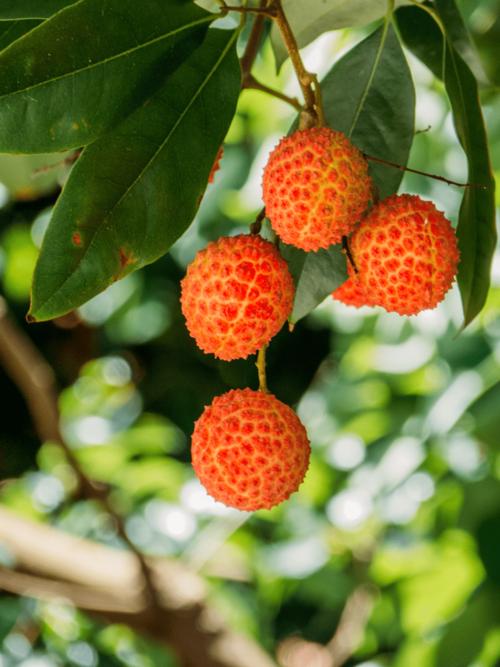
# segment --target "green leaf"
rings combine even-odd
[[[388,6],[387,0],[337,0],[333,2],[327,2],[323,0],[283,0],[282,5],[300,48],[304,47],[325,32],[348,27],[362,26],[372,22],[382,17],[386,14]],[[272,28],[272,43],[278,67],[282,65],[288,56],[276,26]],[[395,7],[411,4],[411,0],[396,0]]]
[[[164,85],[161,89],[114,131],[88,147],[76,163],[55,209],[45,237],[35,274],[30,315],[37,320],[50,319],[75,308],[101,291],[115,280],[163,255],[192,221],[206,187],[210,170],[233,116],[240,88],[240,70],[236,52],[236,32],[211,29],[204,42]]]
[[[417,9],[409,8],[398,12],[399,27],[405,40],[416,55],[438,76],[438,53],[443,54],[441,74],[451,105],[456,132],[467,158],[468,166],[468,181],[476,186],[465,189],[459,216],[457,233],[461,257],[458,274],[458,280],[464,311],[464,326],[471,322],[484,306],[489,289],[491,264],[496,243],[495,214],[495,185],[490,163],[488,143],[478,93],[477,82],[470,69],[458,53],[447,36],[444,40],[437,26],[427,14]],[[418,39],[419,49],[413,49]]]
[[[0,7],[0,21],[15,19],[44,19],[51,16],[60,10],[76,2],[76,0],[2,0]]]
[[[448,625],[441,639],[436,656],[436,667],[469,667],[480,652],[489,629],[496,625],[499,617],[497,599],[497,592],[483,585],[476,591],[462,613]]]
[[[6,48],[10,44],[26,33],[39,25],[41,21],[35,20],[28,20],[20,21],[8,21],[0,22],[0,51]]]
[[[474,425],[473,432],[481,441],[495,450],[499,449],[500,443],[499,439],[500,427],[500,414],[498,410],[500,403],[500,380],[485,392],[469,407],[468,411],[472,416]]]
[[[472,41],[462,16],[456,4],[455,0],[436,0],[436,5],[442,20],[446,28],[448,38],[453,44],[455,48],[471,69],[475,76],[485,84],[487,81],[487,76],[485,72],[476,48]]]
[[[415,92],[410,71],[401,47],[391,24],[380,27],[346,54],[332,69],[322,83],[323,99],[328,123],[348,136],[358,148],[369,155],[405,165],[407,162],[414,135]],[[370,173],[378,189],[380,198],[384,198],[397,191],[403,174],[400,170],[371,162]]]
[[[295,323],[310,312],[347,278],[346,263],[340,245],[333,246],[326,250],[320,250],[316,252],[308,253],[289,245],[280,244],[280,251],[287,262],[295,282],[296,290],[294,305],[290,319],[290,323]]]
[[[203,38],[206,26],[215,17],[184,0],[169,0],[168,11],[161,0],[145,0],[139,3],[134,0],[80,0],[52,17],[0,53],[0,152],[54,152],[86,145],[111,128],[132,111],[158,87],[168,74],[174,70]]]
[[[415,95],[410,70],[391,24],[382,26],[348,52],[332,69],[322,82],[323,103],[328,124],[349,136],[355,145],[368,154],[402,164],[406,164],[414,135],[414,119]],[[297,250],[285,249],[285,258],[289,261],[296,283],[296,296],[291,321],[295,322],[313,309],[346,279],[346,264],[340,246],[334,246],[328,250],[307,254]],[[370,172],[381,198],[396,192],[403,174],[399,170],[371,162]]]

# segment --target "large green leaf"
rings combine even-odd
[[[306,46],[320,35],[328,31],[349,27],[362,26],[374,21],[385,15],[389,4],[387,0],[337,0],[333,2],[327,2],[323,0],[283,0],[282,4],[300,48]],[[272,31],[272,42],[278,66],[288,57],[279,33],[275,26]],[[395,6],[410,5],[411,0],[395,0]]]
[[[473,417],[474,429],[473,428],[474,435],[487,445],[496,450],[500,447],[500,413],[498,409],[500,405],[500,381],[499,381],[482,394],[469,408],[468,411]]]
[[[345,55],[332,69],[322,82],[323,101],[328,124],[348,135],[356,146],[368,154],[402,164],[406,164],[414,134],[414,119],[415,97],[411,75],[405,58],[392,26],[388,24],[379,28]],[[292,268],[297,286],[292,321],[296,321],[308,313],[346,279],[345,259],[339,246],[334,246],[326,251],[306,254],[297,250],[293,255]],[[380,196],[385,197],[395,192],[400,184],[402,175],[399,170],[371,162],[370,172]]]
[[[56,14],[0,53],[0,152],[54,152],[86,145],[114,126],[156,89],[168,73],[174,70],[202,39],[207,25],[214,17],[186,0],[159,0],[81,0]]]
[[[309,313],[335,289],[346,280],[347,276],[345,259],[339,245],[333,246],[326,250],[322,249],[316,252],[308,253],[292,246],[281,244],[280,251],[287,262],[295,282],[296,291],[293,309],[289,322],[294,323]]]
[[[210,169],[233,116],[240,87],[240,70],[235,48],[236,33],[211,29],[204,42],[155,95],[111,133],[87,147],[76,164],[56,206],[43,245],[35,274],[30,315],[37,320],[50,319],[75,308],[127,273],[153,261],[166,252],[193,219],[206,186]]]
[[[400,44],[391,23],[379,28],[345,55],[332,69],[321,84],[327,120],[330,125],[346,134],[358,148],[367,154],[403,165],[407,162],[414,135],[415,92],[410,71]],[[397,169],[371,162],[370,171],[381,198],[397,192],[403,173]]]
[[[491,264],[496,243],[494,181],[490,163],[488,144],[479,98],[476,79],[449,39],[444,39],[436,25],[426,13],[413,8],[404,8],[398,12],[400,30],[407,44],[432,71],[443,79],[450,102],[457,135],[466,155],[468,164],[468,181],[476,186],[466,188],[460,210],[457,232],[461,256],[458,277],[464,312],[464,325],[470,323],[483,307],[489,288]],[[442,57],[442,69],[438,71],[439,53]]]
[[[476,591],[468,602],[463,612],[456,617],[444,630],[440,639],[435,662],[436,667],[469,667],[478,655],[483,645],[486,636],[490,629],[498,623],[499,616],[498,612],[497,593],[494,589],[483,585]]]
[[[0,7],[0,21],[16,19],[45,19],[71,4],[75,4],[76,0],[1,0]]]
[[[41,24],[39,20],[13,20],[11,21],[6,21],[0,22],[0,51],[6,48],[10,44],[29,31]]]

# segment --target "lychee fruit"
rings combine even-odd
[[[283,241],[307,251],[316,251],[341,241],[342,237],[351,232],[372,199],[372,181],[368,174],[368,163],[362,154],[343,133],[323,127],[300,130],[282,139],[271,153],[263,174],[263,197],[267,215],[273,228]]]
[[[351,286],[357,281],[358,297],[351,297],[352,306],[356,300],[362,303],[364,292],[366,305],[378,305],[402,315],[413,315],[425,309],[432,309],[442,300],[452,284],[457,271],[459,256],[456,236],[449,220],[429,201],[422,200],[419,196],[403,194],[390,196],[375,206],[351,236],[349,245],[358,273],[349,267]],[[346,286],[340,293],[341,300],[346,301],[344,297],[350,287]]]
[[[303,480],[309,464],[310,446],[305,428],[293,410],[271,394],[249,389],[236,389],[216,397],[196,422],[192,439],[192,461],[195,472],[200,481],[213,498],[239,510],[252,511],[271,508],[285,500],[296,491]]]
[[[181,305],[189,333],[203,351],[226,361],[245,357],[256,352],[276,335],[291,313],[295,290],[293,281],[287,265],[273,244],[256,235],[240,235],[233,237],[221,237],[198,253],[188,268],[186,276],[182,281]]]
[[[220,162],[223,156],[224,151],[223,146],[221,146],[218,151],[216,155],[215,159],[210,171],[208,179],[208,183],[213,183],[216,172],[219,170],[220,166]]]
[[[332,295],[336,300],[340,301],[346,305],[360,307],[370,305],[375,305],[360,283],[357,275],[352,275],[333,292]]]

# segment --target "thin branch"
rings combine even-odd
[[[297,42],[282,6],[281,0],[274,0],[270,6],[274,8],[276,13],[274,17],[274,20],[281,34],[285,46],[295,71],[304,98],[306,109],[302,112],[299,126],[302,129],[319,124],[320,118],[325,118],[321,105],[321,100],[315,93],[314,86],[317,81],[314,75],[308,72],[305,67],[302,60]]]
[[[123,518],[114,511],[105,487],[97,484],[86,475],[73,452],[60,434],[57,391],[53,370],[29,338],[17,325],[9,315],[6,301],[0,297],[0,361],[8,374],[24,396],[41,442],[49,440],[60,445],[77,478],[80,489],[86,497],[99,501],[113,520],[118,534],[138,560],[143,574],[147,592],[153,606],[156,602],[156,592],[151,573],[142,554],[128,537]]]
[[[266,350],[267,346],[265,345],[258,351],[256,365],[258,372],[259,386],[259,390],[265,393],[268,393],[267,381],[266,372]]]
[[[65,599],[79,608],[110,622],[121,622],[175,650],[183,667],[273,667],[274,663],[259,646],[250,639],[229,630],[215,609],[207,602],[205,581],[177,561],[166,558],[148,558],[148,564],[154,572],[158,590],[159,606],[156,610],[148,606],[136,557],[128,551],[116,549],[65,533],[51,526],[26,519],[0,506],[0,541],[15,560],[19,571],[0,566],[0,588],[15,594],[43,599]]]
[[[243,79],[250,73],[258,52],[262,36],[263,28],[264,28],[265,16],[261,14],[255,16],[254,23],[243,55],[240,61]],[[266,0],[260,0],[260,8],[264,8],[267,3]]]
[[[478,184],[458,182],[438,175],[423,171],[414,169],[409,167],[380,158],[363,153],[364,156],[367,160],[395,168],[401,171],[405,171],[428,177],[445,183],[449,185],[452,185],[460,187],[469,187],[471,188],[476,187],[482,189],[487,189],[487,186]]]
[[[260,210],[260,211],[256,217],[255,221],[250,225],[250,232],[255,235],[259,234],[261,230],[262,224],[266,216],[266,211],[265,207]]]
[[[305,102],[305,108],[300,109],[300,121],[298,126],[302,129],[323,124],[325,116],[322,104],[321,94],[316,76],[307,71],[302,60],[297,42],[282,6],[281,0],[270,0],[267,6],[256,8],[226,5],[225,2],[221,2],[223,15],[230,11],[256,14],[263,20],[267,17],[274,21],[280,33],[296,74]],[[249,68],[242,71],[245,77],[249,72]]]
[[[361,585],[349,596],[343,610],[335,633],[327,645],[331,658],[331,662],[329,667],[342,667],[350,658],[358,646],[362,638],[365,627],[374,605],[376,597],[376,590],[371,586],[365,585]]]
[[[244,78],[242,82],[242,89],[254,89],[268,94],[287,103],[300,112],[304,111],[304,106],[295,98],[289,96],[258,81],[252,74],[248,73]]]
[[[342,239],[342,248],[347,257],[348,261],[351,265],[355,273],[359,272],[357,267],[350,249],[348,238],[347,236],[343,236]]]

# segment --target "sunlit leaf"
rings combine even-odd
[[[473,186],[465,189],[459,216],[457,232],[461,256],[458,277],[464,312],[464,325],[470,323],[483,307],[489,290],[491,262],[496,244],[495,213],[495,185],[490,163],[488,144],[479,98],[476,79],[447,36],[445,40],[433,20],[424,12],[414,8],[405,8],[398,12],[400,29],[407,44],[432,71],[443,79],[451,105],[456,132],[467,158],[468,166],[468,180]]]
[[[76,0],[2,0],[0,7],[0,21],[15,19],[45,19],[71,4],[75,4]]]
[[[325,0],[283,0],[282,5],[300,48],[304,47],[325,32],[342,28],[366,25],[384,16],[388,8],[388,0],[337,0],[333,2],[325,2]],[[273,27],[272,36],[272,42],[278,66],[282,64],[287,57],[287,53],[277,29]],[[395,6],[410,5],[410,0],[396,0]]]
[[[171,71],[175,69],[201,40],[208,23],[214,17],[192,4],[179,0],[170,0],[167,12],[161,0],[148,0],[138,3],[133,0],[82,0],[58,13],[21,39],[13,43],[0,54],[0,151],[33,153],[57,151],[86,145],[121,120],[153,92]]]

